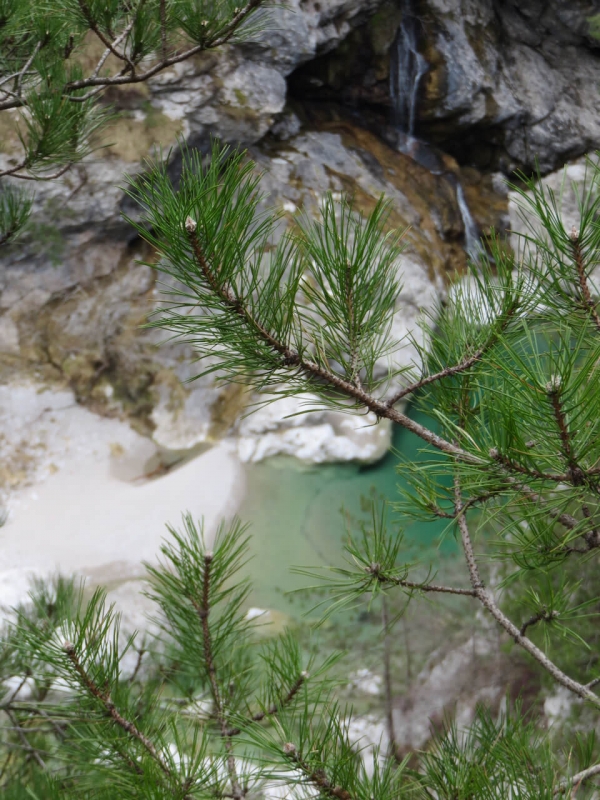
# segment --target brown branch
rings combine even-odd
[[[146,651],[144,647],[140,647],[137,651],[138,655],[134,669],[129,679],[129,683],[134,683],[139,673],[140,669],[142,665],[142,661]]]
[[[4,700],[0,706],[0,710],[5,710],[6,708],[10,708],[13,702],[27,681],[30,676],[30,673],[26,673],[15,689],[12,692],[8,698]]]
[[[91,77],[85,78],[68,83],[64,89],[64,94],[68,95],[78,90],[90,87],[97,87],[97,90],[78,97],[69,97],[74,102],[82,102],[88,99],[106,87],[140,83],[148,80],[168,68],[189,59],[198,53],[217,48],[229,42],[241,25],[254,10],[265,4],[266,0],[251,0],[245,6],[238,11],[227,26],[221,31],[219,36],[213,39],[194,46],[180,53],[164,59],[144,72],[135,72],[135,68],[127,57],[120,53],[115,53],[119,59],[126,61],[126,67],[113,77],[104,77],[94,72]],[[16,98],[8,101],[0,102],[0,111],[23,107],[27,103],[21,98]],[[104,37],[103,42],[111,53],[115,47],[115,43]],[[107,60],[103,55],[101,62]]]
[[[583,307],[588,311],[596,327],[600,332],[600,316],[598,312],[596,303],[592,298],[588,282],[588,277],[586,272],[584,254],[581,245],[579,231],[573,226],[570,236],[572,253],[577,272],[579,293]]]
[[[160,14],[161,38],[161,46],[162,58],[164,62],[167,58],[167,25],[166,4],[166,0],[160,0],[159,12]]]
[[[128,69],[130,70],[132,77],[135,75],[135,66],[126,54],[120,52],[114,44],[100,29],[92,14],[90,9],[85,0],[78,0],[78,4],[83,15],[89,27],[111,53],[118,59],[126,63]]]
[[[527,652],[559,683],[581,698],[589,701],[595,706],[600,709],[600,698],[585,685],[573,680],[555,665],[532,641],[522,634],[514,624],[500,609],[492,596],[485,588],[480,575],[465,514],[459,512],[463,511],[460,483],[457,475],[455,481],[455,506],[463,550],[472,586],[476,596],[483,606],[508,634]]]
[[[559,378],[557,377],[548,382],[546,389],[552,406],[553,413],[559,432],[562,448],[563,455],[567,462],[570,474],[570,478],[574,485],[582,485],[585,481],[585,477],[583,471],[579,466],[573,450],[572,438],[562,404],[561,399],[561,387]]]
[[[302,672],[285,696],[279,703],[274,703],[267,708],[253,714],[245,721],[244,726],[263,721],[268,716],[273,716],[277,714],[291,702],[308,678],[308,672]],[[241,734],[242,727],[232,727],[227,729],[225,734],[228,738]]]
[[[507,311],[500,325],[499,330],[493,331],[486,342],[471,356],[466,358],[459,363],[445,368],[435,373],[423,377],[414,383],[400,390],[387,401],[387,404],[390,408],[407,395],[435,382],[461,373],[466,371],[477,364],[490,349],[497,343],[500,333],[507,327],[515,312],[515,307],[511,306]]]
[[[512,484],[529,500],[534,503],[546,505],[546,500],[527,485],[518,480],[512,476],[507,476],[507,481]],[[580,522],[573,516],[565,512],[561,512],[557,509],[553,508],[545,509],[549,515],[553,517],[569,530],[573,530],[579,526]]]
[[[393,697],[391,667],[391,636],[387,598],[384,593],[382,597],[382,617],[383,639],[383,656],[385,699],[385,708],[388,737],[388,748],[390,756],[398,761],[398,750],[393,717]]]
[[[489,457],[500,465],[506,470],[522,474],[534,479],[545,480],[551,481],[557,483],[563,483],[571,480],[571,476],[567,473],[549,473],[521,465],[514,461],[509,457],[503,454],[495,446],[489,450]]]
[[[123,40],[125,40],[131,31],[135,22],[135,14],[128,25],[124,29],[119,36],[114,39],[112,43],[112,47],[115,48],[119,46]],[[92,75],[95,79],[99,74],[107,59],[112,51],[111,47],[107,47],[97,64]],[[120,74],[124,74],[122,70]]]
[[[352,795],[345,789],[339,785],[335,785],[328,779],[327,775],[323,769],[312,769],[302,758],[298,752],[296,746],[292,743],[286,743],[283,747],[283,753],[286,758],[297,766],[305,775],[310,782],[319,790],[321,794],[336,800],[353,800]]]
[[[14,89],[16,94],[21,98],[22,84],[23,78],[29,69],[33,62],[43,43],[38,42],[29,58],[23,67],[18,74],[16,78]]]
[[[347,262],[345,273],[345,290],[349,327],[348,335],[350,355],[350,381],[359,388],[362,388],[359,372],[358,364],[359,360],[359,338],[356,331],[354,305],[354,296],[352,282],[351,262]]]
[[[121,728],[144,747],[167,777],[172,778],[172,773],[168,766],[148,737],[140,731],[134,723],[123,717],[116,707],[108,692],[102,690],[96,685],[83,666],[72,643],[66,641],[63,648],[75,671],[88,691],[103,707],[107,715]]]
[[[209,621],[210,609],[210,591],[212,576],[212,567],[213,555],[211,551],[206,551],[203,556],[204,564],[202,586],[202,596],[200,602],[194,601],[194,606],[200,621],[203,639],[203,653],[217,719],[220,727],[221,733],[227,753],[227,767],[232,789],[232,797],[236,800],[243,800],[245,794],[238,780],[236,763],[231,739],[228,735],[228,726],[217,678]]]
[[[46,765],[37,749],[32,746],[29,742],[22,727],[11,709],[3,708],[4,711],[12,723],[14,729],[21,741],[23,747],[31,756],[36,762],[41,769],[46,770]]]
[[[11,176],[18,179],[36,181],[47,181],[54,180],[65,174],[72,165],[71,161],[62,167],[54,173],[47,175],[31,175],[24,173],[20,173],[19,170],[28,168],[29,164],[28,160],[25,160],[12,169],[0,172],[0,177],[4,177]]]
[[[415,582],[386,575],[381,569],[379,564],[373,563],[364,570],[381,584],[389,584],[413,590],[436,593],[444,593],[475,597],[477,593],[472,589],[465,589],[427,583],[423,583]]]

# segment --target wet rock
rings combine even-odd
[[[430,68],[423,81],[423,101],[419,114],[422,134],[439,142],[463,161],[486,167],[495,165],[508,172],[517,167],[532,168],[537,161],[542,172],[549,171],[568,158],[581,154],[600,143],[600,123],[595,112],[600,95],[597,76],[600,63],[599,41],[590,35],[590,18],[600,10],[599,3],[567,0],[504,2],[497,0],[461,0],[458,4],[440,0],[425,0],[419,6],[422,16],[424,49]]]
[[[401,75],[400,83],[414,82],[405,89],[415,94],[416,136],[440,146],[464,164],[508,174],[516,168],[532,169],[537,162],[544,173],[600,144],[600,124],[596,114],[599,98],[600,39],[593,35],[594,18],[600,11],[600,3],[583,0],[552,0],[542,3],[537,0],[455,0],[404,0],[400,2],[386,1],[335,50],[299,67],[290,78],[291,91],[298,102],[343,103],[369,120],[374,131],[390,126],[396,99],[390,96],[390,71],[407,62],[390,56],[397,46],[406,46],[406,39],[395,34],[410,17],[414,22],[418,51],[428,64],[415,87],[416,76]]]

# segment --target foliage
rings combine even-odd
[[[5,162],[0,170],[0,179],[48,180],[57,178],[91,152],[94,133],[112,116],[110,110],[97,103],[105,89],[143,82],[164,70],[197,54],[252,35],[261,28],[260,13],[265,0],[250,0],[242,6],[232,0],[147,0],[99,2],[95,0],[3,0],[0,4],[0,108],[20,143],[19,153]],[[0,245],[17,235],[31,209],[31,197],[14,191],[10,199],[15,210],[5,223],[4,205],[0,205]],[[95,47],[100,46],[101,52],[92,65],[86,68]],[[10,184],[3,192],[3,198],[10,191]]]
[[[385,510],[374,504],[371,520],[348,542],[346,566],[318,573],[328,589],[329,615],[347,603],[381,608],[389,749],[365,760],[349,736],[350,709],[341,706],[326,663],[307,658],[291,632],[271,636],[246,617],[249,586],[240,576],[248,543],[241,523],[221,526],[211,550],[203,539],[202,526],[187,516],[162,549],[162,563],[148,569],[149,595],[157,610],[146,639],[122,632],[120,619],[100,589],[92,593],[61,578],[52,587],[38,586],[5,632],[0,650],[0,678],[4,686],[0,782],[6,797],[243,798],[256,791],[351,800],[410,798],[545,798],[591,794],[600,769],[594,737],[575,739],[564,752],[511,702],[497,718],[482,708],[467,731],[448,723],[425,753],[403,756],[395,738],[389,644],[394,628],[387,603],[395,596],[458,595],[483,612],[524,658],[596,716],[599,708],[596,618],[600,601],[593,574],[600,545],[600,311],[595,277],[600,241],[598,180],[594,171],[579,199],[579,226],[565,229],[559,197],[526,177],[520,199],[533,225],[517,258],[492,238],[490,248],[450,290],[447,301],[423,324],[425,337],[409,338],[418,358],[410,366],[398,364],[391,326],[401,286],[399,268],[403,233],[391,230],[385,199],[364,219],[350,201],[324,197],[319,219],[299,218],[293,230],[280,236],[277,214],[263,208],[259,178],[246,155],[216,145],[207,159],[181,145],[182,171],[175,182],[162,159],[128,183],[127,191],[141,213],[132,224],[158,257],[150,263],[170,278],[165,304],[153,322],[194,346],[202,373],[249,386],[267,402],[278,396],[310,396],[314,405],[389,420],[421,438],[427,451],[425,463],[400,462],[410,488],[392,502],[405,521],[444,518],[465,554],[461,585],[439,583],[431,566],[405,563],[402,532],[388,530]],[[91,134],[104,120],[94,100],[105,88],[146,80],[169,66],[248,32],[247,22],[262,3],[144,0],[133,3],[75,0],[34,3],[0,0],[0,110],[18,114],[23,158],[3,177],[54,178],[89,151]],[[0,197],[0,236],[11,241],[26,221],[32,200],[9,184]],[[432,424],[417,423],[401,409],[407,398],[424,403]],[[87,73],[82,58],[90,37],[101,41],[105,52]]]

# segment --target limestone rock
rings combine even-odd
[[[600,123],[596,111],[600,97],[598,74],[600,63],[600,42],[591,37],[589,19],[600,10],[599,3],[580,0],[552,0],[543,4],[535,0],[458,0],[426,0],[423,20],[425,47],[430,69],[423,82],[424,102],[420,112],[423,134],[444,143],[461,158],[481,166],[495,164],[508,172],[516,166],[532,168],[537,158],[542,172],[551,170],[566,159],[585,152],[600,143]]]
[[[238,452],[242,461],[259,461],[278,454],[290,455],[311,463],[350,461],[374,462],[380,459],[389,448],[390,434],[389,422],[385,420],[378,423],[373,413],[358,417],[339,412],[320,410],[318,397],[306,394],[295,397],[277,399],[243,418],[238,427]],[[319,410],[307,412],[311,407]]]

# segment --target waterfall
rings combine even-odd
[[[411,0],[403,0],[402,7],[402,20],[391,51],[390,78],[390,91],[393,107],[393,120],[395,127],[410,137],[414,136],[418,95],[420,83],[428,68],[427,61],[417,48],[418,37],[417,32],[418,21],[412,10]]]
[[[463,188],[460,182],[456,180],[456,192],[458,205],[463,223],[465,234],[465,244],[464,249],[468,256],[474,261],[478,261],[484,253],[480,239],[480,232],[478,226],[473,218],[467,203]]]
[[[442,162],[432,147],[426,143],[416,138],[414,134],[419,90],[422,79],[428,71],[428,62],[418,49],[419,20],[413,11],[412,0],[401,0],[402,19],[390,52],[390,94],[393,112],[393,123],[396,133],[396,149],[412,158],[434,174],[440,175],[447,174],[455,187],[458,207],[463,223],[465,240],[464,249],[468,257],[475,261],[479,261],[484,252],[480,239],[480,232],[468,206],[462,185],[454,175],[446,172]]]

